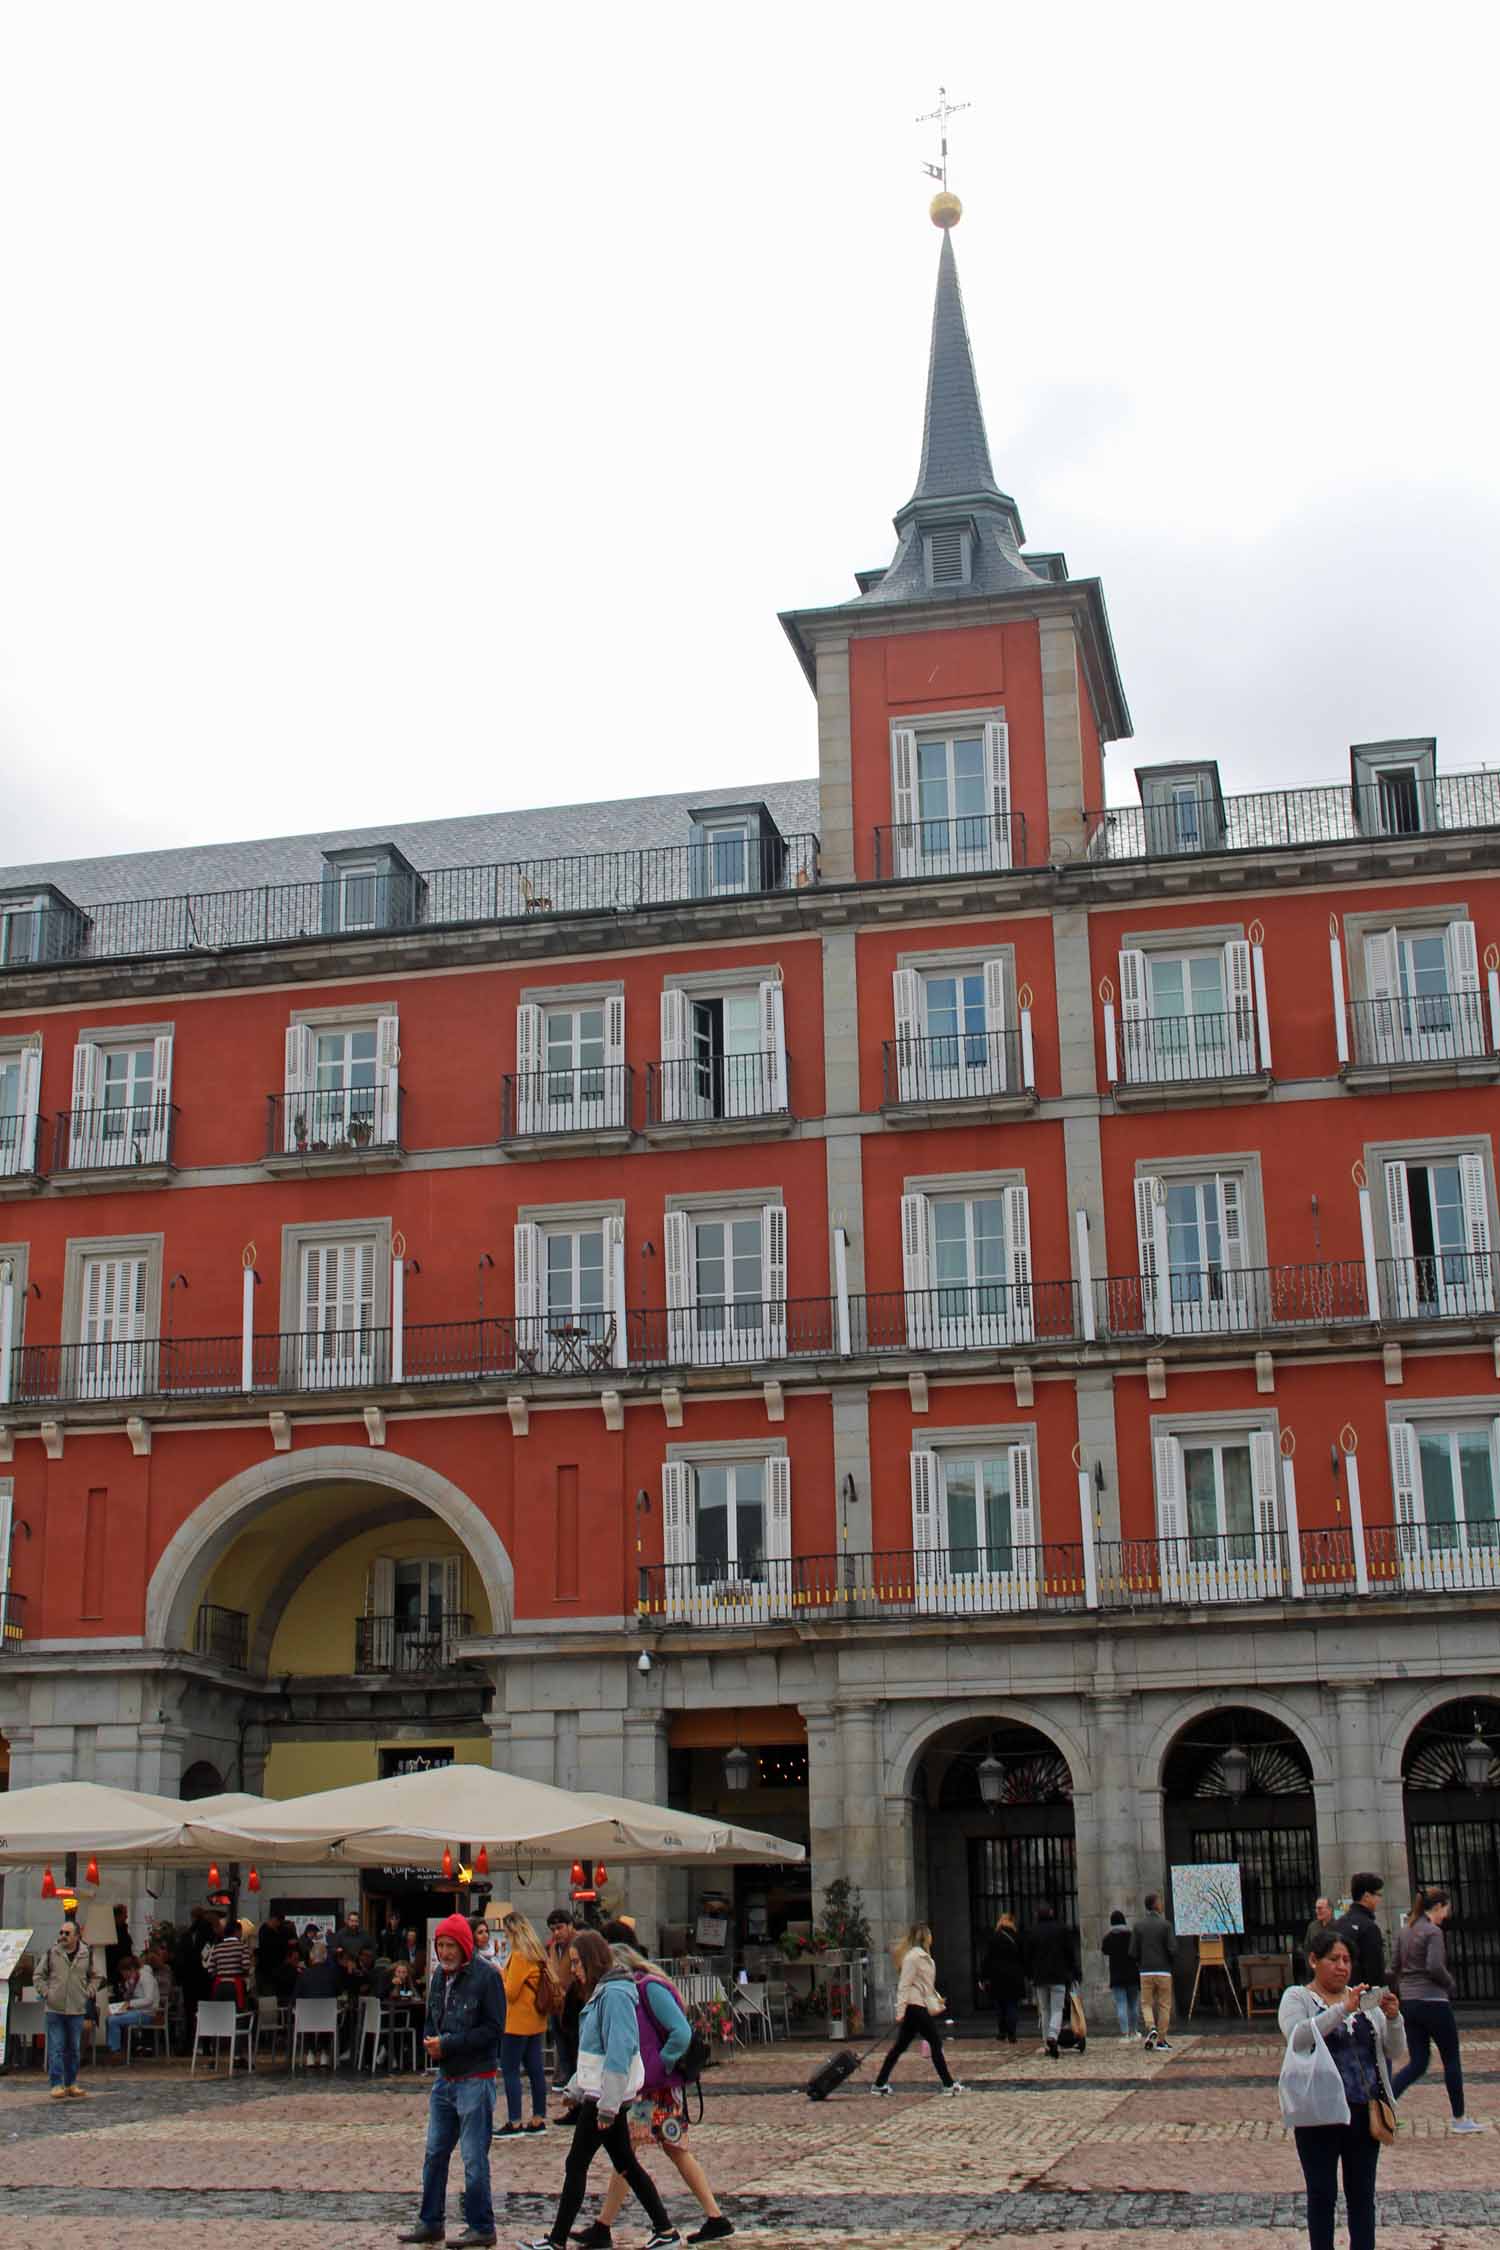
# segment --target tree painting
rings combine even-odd
[[[1244,1924],[1240,1866],[1236,1863],[1199,1863],[1172,1868],[1173,1922],[1179,1936],[1221,1936],[1243,1934]]]

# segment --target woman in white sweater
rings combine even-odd
[[[883,2062],[872,2092],[877,2095],[889,2095],[889,2079],[899,2057],[914,2040],[925,2039],[945,2095],[960,2095],[967,2089],[952,2078],[944,2055],[942,2035],[946,2003],[936,1988],[935,1965],[931,1954],[932,1932],[928,1926],[914,1923],[896,1949],[899,1977],[896,2001],[897,2035]]]
[[[1385,1991],[1376,2007],[1362,2007],[1367,1988],[1350,1984],[1351,1959],[1347,1942],[1335,1923],[1314,1932],[1307,1949],[1311,1983],[1287,1990],[1280,2003],[1279,2024],[1289,2044],[1308,2026],[1325,2044],[1342,2084],[1348,2122],[1302,2124],[1283,2098],[1285,2121],[1291,2125],[1307,2188],[1307,2215],[1310,2250],[1332,2250],[1340,2169],[1343,2176],[1351,2250],[1375,2250],[1376,2171],[1381,2143],[1370,2128],[1378,2104],[1394,2111],[1390,2063],[1404,2061],[1408,2045],[1396,1996]],[[1297,2051],[1310,2051],[1304,2038]]]

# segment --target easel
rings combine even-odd
[[[1226,1957],[1224,1937],[1204,1935],[1198,1938],[1198,1957],[1188,2015],[1190,2020],[1195,2011],[1201,1979],[1206,1969],[1216,1971],[1223,1977],[1235,2013],[1239,2015],[1243,2013]]]

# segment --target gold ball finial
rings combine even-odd
[[[945,231],[949,230],[958,223],[962,215],[962,206],[959,198],[945,188],[933,198],[930,205],[930,216],[934,225]]]

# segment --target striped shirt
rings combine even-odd
[[[221,1978],[245,1980],[249,1974],[251,1955],[241,1935],[223,1937],[209,1952],[208,1965],[210,1976],[215,1979]]]

